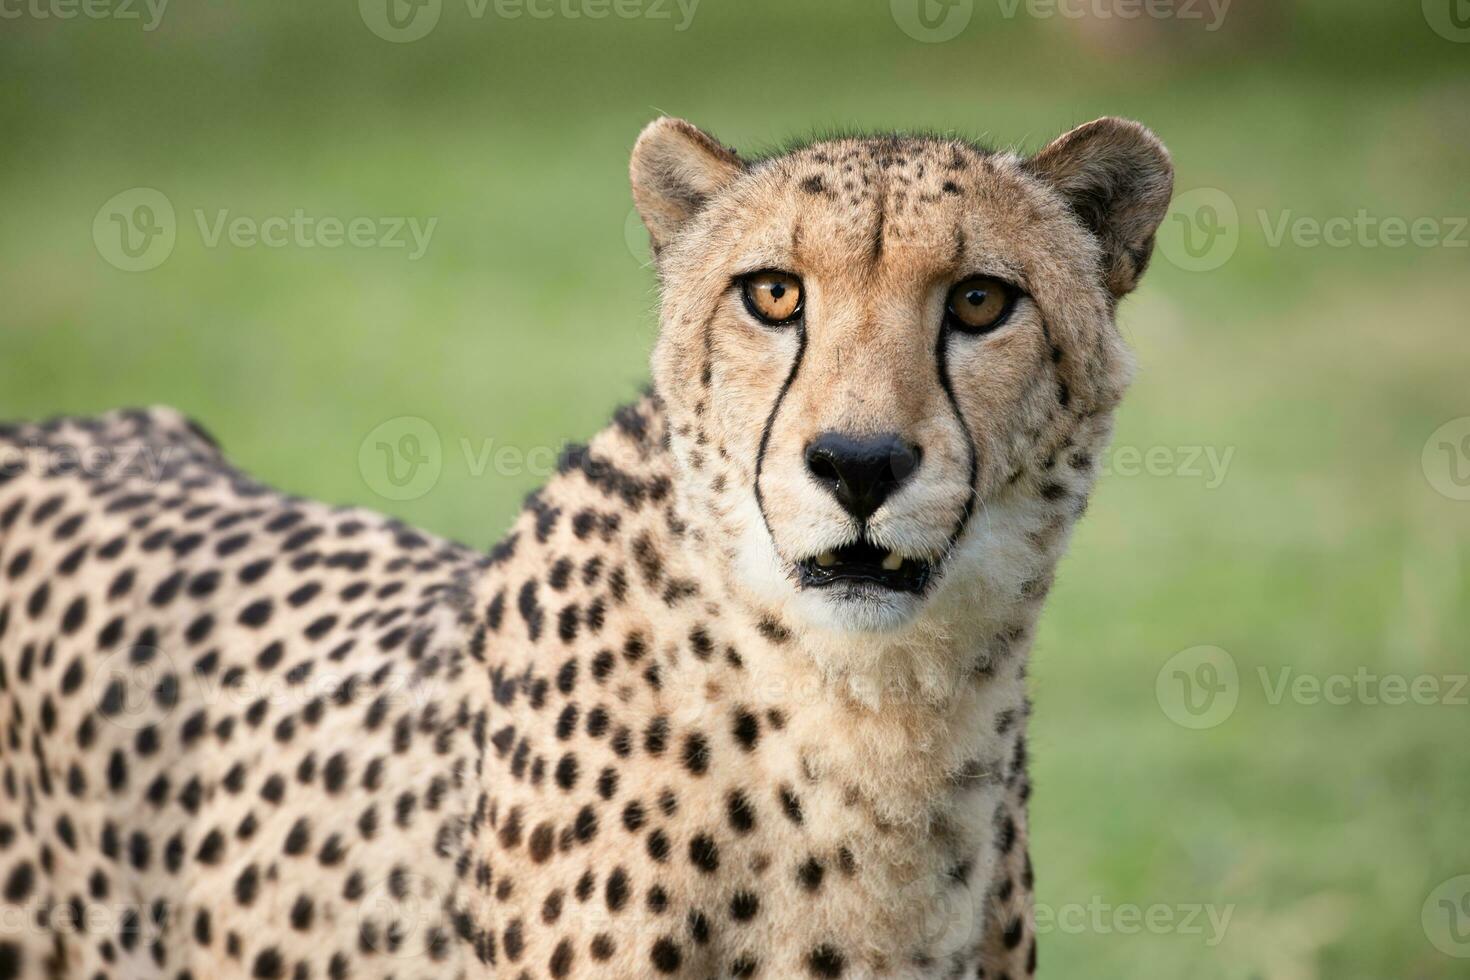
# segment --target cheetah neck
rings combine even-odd
[[[1040,597],[1020,584],[1048,581],[1055,554],[939,597],[925,622],[901,635],[866,637],[804,634],[739,592],[675,484],[677,440],[656,397],[619,411],[609,428],[563,457],[559,475],[535,495],[492,559],[477,598],[497,683],[546,688],[561,670],[584,672],[613,715],[626,717],[635,753],[646,750],[648,728],[661,725],[669,745],[659,763],[681,766],[680,741],[697,734],[711,743],[732,741],[735,757],[796,797],[805,789],[803,822],[847,834],[854,824],[841,814],[861,814],[884,833],[864,846],[895,862],[965,853],[978,840],[973,795],[992,796],[1024,775],[1025,668]],[[751,727],[777,736],[751,750],[741,743]],[[832,668],[834,648],[843,648],[842,668]]]

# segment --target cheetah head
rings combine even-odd
[[[809,627],[842,633],[893,631],[938,610],[1017,593],[1048,575],[1060,540],[1083,509],[1101,444],[1130,373],[1130,358],[1114,323],[1115,305],[1141,277],[1171,195],[1172,170],[1167,151],[1144,126],[1109,117],[1072,130],[1030,158],[937,137],[838,138],[748,161],[685,121],[663,118],[646,128],[630,163],[635,201],[649,232],[662,288],[661,329],[653,360],[655,385],[666,405],[682,492],[733,582],[758,600]]]

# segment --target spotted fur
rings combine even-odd
[[[166,408],[0,428],[0,977],[892,977],[1023,977],[1037,967],[1027,817],[1025,667],[1034,624],[1070,527],[1082,512],[1128,369],[1112,310],[1142,272],[1169,188],[1168,157],[1141,126],[1105,119],[1027,159],[941,138],[840,139],[749,162],[684,122],[660,120],[634,150],[634,192],[656,247],[665,300],[652,391],[584,446],[573,447],[493,551],[482,555],[362,510],[330,507],[272,491],[234,469],[201,429]],[[869,534],[936,563],[932,586],[911,600],[853,602],[800,587],[791,562],[856,533],[851,520],[793,462],[816,431],[898,429],[925,448],[913,484],[872,516]],[[937,306],[945,283],[972,271],[1006,272],[1029,297],[1005,329],[980,339],[944,335]],[[799,330],[761,328],[733,301],[732,277],[761,266],[799,272],[811,296]]]

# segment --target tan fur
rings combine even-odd
[[[656,245],[663,297],[654,391],[565,461],[488,558],[373,518],[257,489],[172,412],[119,415],[0,431],[0,448],[32,452],[0,479],[0,878],[29,916],[0,923],[0,976],[316,976],[1020,978],[1036,968],[1027,818],[1025,666],[1035,622],[1071,526],[1082,512],[1130,368],[1112,310],[1137,279],[1168,193],[1168,157],[1141,126],[1099,120],[1029,160],[956,141],[889,137],[828,141],[752,164],[682,121],[657,121],[632,155],[634,195]],[[917,475],[871,516],[869,533],[884,546],[939,563],[927,593],[853,604],[797,586],[793,561],[851,540],[858,527],[803,470],[803,449],[818,432],[899,432],[924,448]],[[1006,326],[981,338],[941,333],[943,300],[953,282],[978,272],[1006,277],[1027,293]],[[808,302],[800,330],[758,325],[738,301],[736,277],[761,268],[800,276]],[[98,873],[118,903],[165,913],[157,943],[127,939],[127,922],[78,929],[56,921],[57,907],[92,901]],[[128,655],[143,640],[158,647],[181,681],[171,699],[142,698],[127,727],[108,720],[81,745],[77,731],[107,713],[108,676],[156,685],[158,658]],[[179,459],[154,475],[57,471],[33,460],[138,444]],[[282,694],[264,705],[222,695],[222,673]],[[275,614],[256,623],[244,611],[268,599]],[[269,560],[269,576],[249,579],[246,566]]]

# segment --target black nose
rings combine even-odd
[[[809,470],[823,486],[829,490],[849,513],[860,520],[866,520],[919,466],[921,450],[893,433],[867,437],[856,437],[834,432],[820,434],[807,448],[805,455]]]

